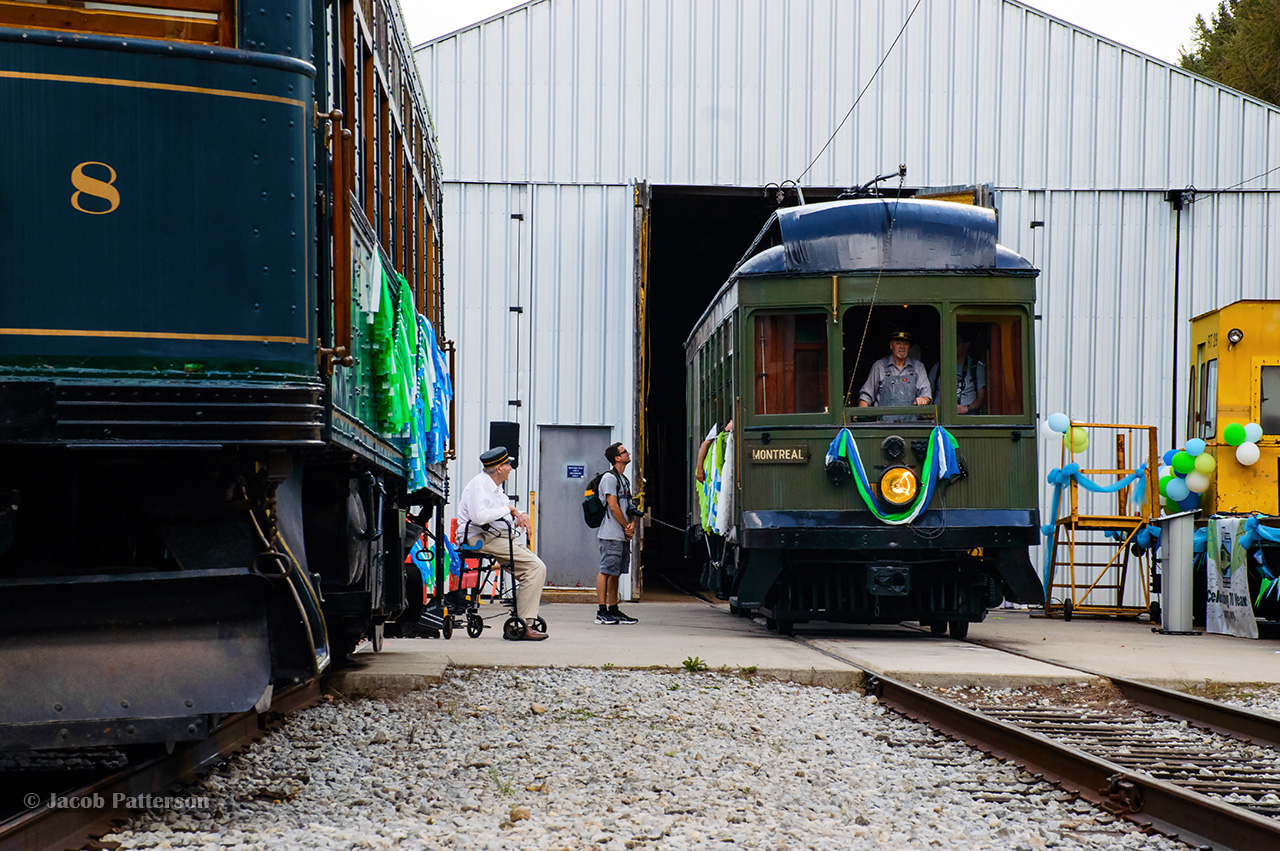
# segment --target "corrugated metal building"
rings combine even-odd
[[[519,494],[538,489],[538,425],[608,424],[615,438],[648,449],[644,470],[658,516],[680,524],[683,510],[655,480],[683,479],[683,455],[698,439],[667,411],[666,385],[683,394],[684,302],[703,307],[775,203],[762,187],[798,179],[810,199],[907,164],[909,188],[989,184],[1000,216],[1001,241],[1040,266],[1038,342],[1039,409],[1085,420],[1156,423],[1169,446],[1172,391],[1185,404],[1187,319],[1240,298],[1280,297],[1280,170],[1280,121],[1280,110],[1011,0],[860,1],[822,0],[536,0],[420,47],[417,57],[434,109],[446,179],[448,335],[460,344],[457,482],[469,476],[491,420],[516,419],[523,425],[527,459],[514,482]],[[548,507],[540,535],[580,521]],[[1192,188],[1186,206],[1178,213],[1168,191]],[[1057,465],[1057,449],[1044,442],[1042,463]]]

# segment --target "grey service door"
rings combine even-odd
[[[597,530],[587,526],[583,519],[581,506],[587,481],[608,467],[603,451],[612,443],[612,428],[608,426],[579,426],[539,425],[539,483],[537,496],[536,538],[538,555],[547,565],[546,585],[557,587],[595,587],[599,566]]]

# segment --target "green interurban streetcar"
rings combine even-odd
[[[1039,529],[1033,327],[1036,271],[1026,259],[997,243],[997,214],[991,209],[934,200],[868,198],[777,210],[696,325],[686,344],[689,435],[711,441],[701,471],[692,471],[689,552],[706,558],[702,582],[744,616],[762,614],[770,628],[785,634],[803,622],[892,623],[911,620],[960,638],[1002,600],[1039,604],[1044,592],[1028,555]]]

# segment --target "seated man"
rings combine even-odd
[[[921,361],[909,357],[911,337],[908,332],[899,330],[891,333],[889,343],[890,355],[880,359],[873,364],[868,377],[859,392],[858,407],[879,406],[928,406],[931,402],[932,394],[927,373]],[[897,417],[892,419],[910,420],[910,417]]]
[[[480,553],[495,557],[503,564],[512,557],[514,575],[518,583],[516,594],[517,615],[529,625],[537,617],[546,574],[546,565],[522,543],[514,539],[520,530],[529,531],[529,517],[515,508],[501,488],[513,469],[507,450],[503,447],[494,447],[479,456],[484,469],[467,484],[460,499],[457,516],[460,530],[468,546],[473,546],[477,538],[481,539]],[[527,625],[521,640],[544,640],[548,635]]]
[[[957,414],[981,413],[985,403],[987,394],[984,363],[970,357],[969,352],[971,340],[969,332],[961,326],[957,326],[956,335],[956,360]],[[940,367],[936,364],[930,369],[929,379],[936,398],[938,391],[937,376]]]

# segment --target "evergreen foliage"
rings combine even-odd
[[[1190,51],[1180,50],[1180,63],[1183,68],[1272,103],[1280,104],[1280,0],[1221,0],[1208,22],[1203,15],[1196,15]]]

